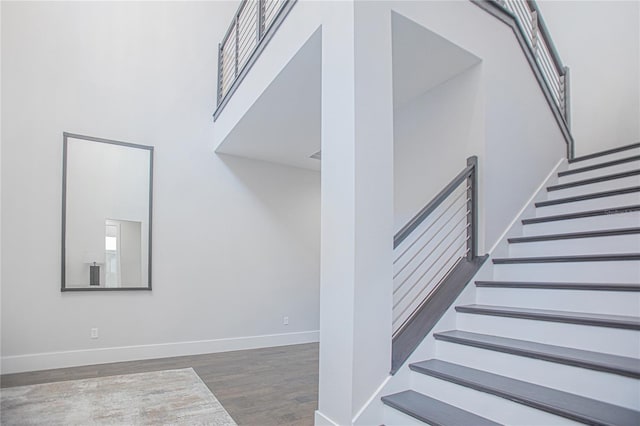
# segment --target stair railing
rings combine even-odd
[[[213,118],[217,118],[218,113],[241,79],[256,58],[259,53],[296,0],[242,0],[229,28],[218,47],[217,110]]]
[[[394,251],[393,330],[394,337],[401,333],[414,316],[429,300],[441,284],[462,261],[475,261],[478,256],[478,224],[477,156],[467,158],[467,167],[458,174],[450,183],[394,236]]]
[[[562,62],[538,7],[535,1],[527,0],[497,0],[497,2],[514,16],[530,48],[556,104],[560,110],[565,120],[569,124],[568,82],[569,78],[569,70]]]

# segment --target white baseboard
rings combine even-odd
[[[311,331],[266,335],[184,342],[91,349],[7,356],[1,358],[0,369],[1,373],[5,374],[98,364],[179,356],[222,352],[319,342],[319,330]]]

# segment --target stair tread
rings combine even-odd
[[[593,153],[582,156],[576,157],[567,161],[571,164],[582,161],[620,152],[633,149],[640,147],[640,142],[631,144],[606,150]]]
[[[435,426],[456,425],[494,426],[499,424],[485,418],[417,392],[410,390],[405,391],[382,397],[383,403],[415,418],[421,421]]]
[[[410,364],[411,370],[483,392],[491,394],[528,406],[570,419],[591,424],[614,425],[622,426],[627,425],[637,426],[640,422],[640,412],[600,401],[491,373],[435,359]]]
[[[613,166],[627,163],[635,161],[640,160],[640,154],[635,156],[627,157],[622,159],[614,160],[580,168],[572,169],[560,172],[558,174],[559,177],[590,171]]]
[[[486,315],[509,317],[545,321],[567,323],[625,329],[640,330],[640,317],[605,314],[599,314],[584,312],[561,311],[544,309],[522,308],[490,305],[470,304],[472,305],[455,306],[456,312]]]
[[[501,352],[590,369],[636,378],[640,378],[640,360],[634,358],[565,347],[515,339],[456,330],[435,333],[434,337],[438,340],[467,345]]]
[[[632,187],[610,190],[575,196],[544,201],[536,202],[535,205],[537,207],[543,207],[555,205],[589,200],[633,193],[640,192],[640,186],[632,186]]]
[[[581,180],[560,184],[552,185],[547,187],[547,191],[556,191],[564,189],[593,184],[618,179],[640,175],[640,170],[632,170],[629,171],[612,174]]]
[[[615,214],[621,214],[640,211],[640,204],[633,205],[593,210],[564,214],[539,217],[531,218],[522,220],[523,225],[531,224],[554,221],[575,219],[598,216],[603,216]]]
[[[601,291],[640,291],[640,284],[620,283],[593,283],[571,282],[531,282],[509,281],[475,281],[476,287],[492,287],[515,288],[526,288],[580,290]]]
[[[611,236],[615,236],[635,234],[640,234],[640,227],[633,228],[626,228],[578,232],[541,235],[509,238],[508,243],[522,243],[542,241],[561,240],[567,239],[590,238]]]
[[[640,260],[640,253],[626,253],[624,254],[600,254],[580,255],[558,256],[525,257],[496,258],[492,260],[494,264],[508,264],[531,263],[553,263],[576,262],[588,262],[611,261],[629,261]]]

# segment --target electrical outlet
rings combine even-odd
[[[98,339],[98,328],[91,328],[91,330],[90,335],[91,339]]]
[[[289,325],[289,318],[288,316],[284,316],[283,319],[283,325]]]

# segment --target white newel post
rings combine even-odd
[[[322,188],[320,358],[319,407],[315,424],[351,424],[354,417],[389,374],[391,354],[392,256],[393,226],[393,117],[391,39],[391,18],[389,9],[374,2],[336,2],[334,18],[322,27]]]

